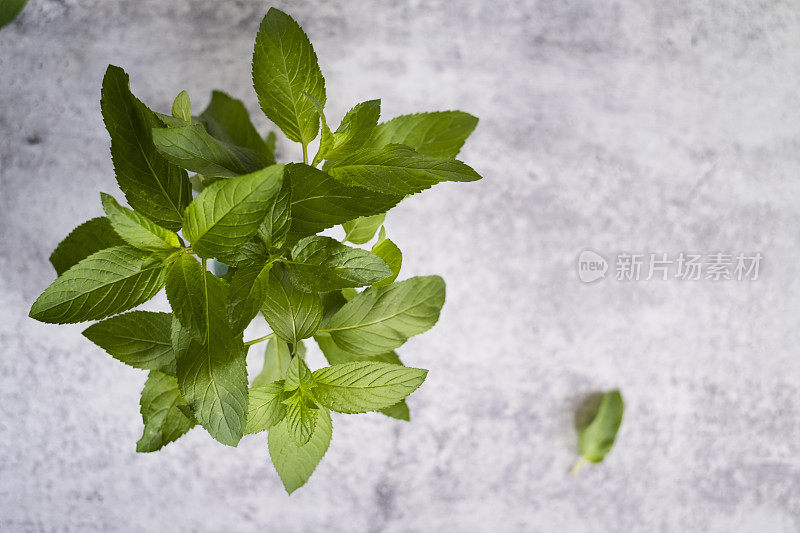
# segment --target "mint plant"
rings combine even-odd
[[[187,92],[177,95],[169,115],[152,111],[130,92],[128,75],[119,67],[109,65],[102,84],[101,111],[111,139],[111,151],[117,182],[130,208],[107,194],[100,194],[105,216],[82,223],[59,244],[50,259],[59,277],[34,302],[29,315],[42,322],[63,324],[97,320],[83,334],[119,361],[150,372],[140,398],[144,429],[136,451],[156,451],[199,425],[221,443],[235,447],[245,435],[266,431],[270,457],[288,493],[305,484],[330,444],[332,429],[330,411],[353,413],[376,411],[400,420],[411,419],[405,398],[421,385],[428,371],[404,366],[395,350],[436,323],[445,299],[445,282],[436,275],[397,280],[403,256],[382,227],[386,212],[407,197],[443,181],[473,182],[481,176],[455,157],[478,120],[459,110],[405,115],[379,124],[380,100],[359,103],[346,114],[334,132],[324,113],[327,92],[314,49],[298,24],[285,13],[271,8],[259,27],[253,57],[253,83],[262,110],[290,141],[301,143],[304,162],[283,164],[275,162],[276,134],[261,138],[241,101],[215,90],[207,109],[194,115]],[[250,345],[267,341],[262,371],[249,381],[245,358]],[[305,341],[314,338],[331,366],[312,371],[305,362]],[[165,288],[172,313],[131,310],[150,299]],[[245,342],[242,332],[262,312],[272,332]],[[318,233],[343,224],[344,243]],[[223,276],[208,271],[211,258],[229,267]],[[370,242],[380,227],[376,243],[368,249],[351,246]],[[309,157],[309,146],[320,135],[315,156]]]

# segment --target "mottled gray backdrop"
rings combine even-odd
[[[5,531],[475,531],[798,531],[800,517],[800,5],[792,2],[641,2],[543,1],[280,2],[308,31],[326,77],[331,122],[360,100],[381,97],[385,117],[421,110],[464,109],[482,120],[461,155],[485,177],[476,184],[442,184],[390,211],[387,231],[404,251],[404,276],[439,272],[448,282],[448,299],[438,326],[400,349],[407,363],[431,369],[427,382],[410,400],[413,421],[408,425],[377,415],[335,416],[333,444],[308,485],[288,498],[268,460],[265,435],[245,439],[236,450],[216,443],[200,428],[154,455],[134,453],[142,427],[137,400],[146,375],[116,362],[80,336],[82,326],[47,326],[26,318],[30,304],[55,276],[47,256],[71,228],[101,212],[98,190],[118,194],[98,102],[105,65],[120,64],[130,72],[134,93],[162,112],[183,88],[201,109],[215,87],[244,99],[264,134],[271,127],[260,115],[250,80],[250,59],[257,25],[269,5],[255,1],[187,1],[33,0],[18,20],[0,32],[0,527]],[[761,252],[764,256],[758,281],[616,281],[612,275],[589,286],[577,280],[576,256],[589,247],[612,259],[618,252]],[[585,393],[620,386],[629,405],[616,446],[604,464],[567,476],[576,456],[572,412]],[[279,155],[296,159],[299,150],[282,141]],[[250,355],[256,370],[261,347]]]

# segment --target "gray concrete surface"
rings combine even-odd
[[[800,92],[800,5],[792,2],[632,2],[548,1],[280,2],[309,32],[326,78],[332,122],[358,101],[380,96],[386,117],[412,111],[459,108],[480,116],[481,123],[461,155],[486,177],[479,184],[443,184],[402,204],[388,215],[388,232],[405,252],[404,276],[439,272],[448,282],[448,299],[439,325],[400,350],[407,363],[431,369],[427,384],[411,398],[413,422],[405,425],[376,415],[335,417],[333,445],[309,484],[288,499],[270,465],[263,434],[226,449],[198,429],[156,455],[134,453],[141,428],[137,399],[146,375],[117,363],[82,338],[81,326],[53,327],[27,319],[28,306],[54,276],[46,257],[72,226],[100,213],[99,190],[118,194],[99,109],[100,80],[108,62],[128,69],[136,95],[162,111],[183,88],[203,107],[212,88],[227,90],[258,112],[248,67],[256,28],[268,4],[254,1],[193,1],[33,0],[19,19],[0,33],[0,529],[4,531],[747,531],[800,531]],[[587,285],[577,280],[576,256],[589,247],[607,256],[627,252],[760,252],[765,255],[757,281],[617,281],[609,278]],[[568,477],[576,456],[571,414],[584,394],[618,385],[629,404],[617,444],[605,463]],[[283,142],[281,156],[296,158],[299,151]]]

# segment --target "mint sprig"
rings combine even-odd
[[[304,161],[275,164],[276,134],[261,138],[242,102],[218,90],[202,113],[193,115],[190,94],[181,90],[168,114],[153,111],[131,93],[128,73],[110,65],[102,82],[101,110],[110,138],[116,180],[130,208],[105,193],[100,198],[106,216],[82,223],[60,243],[50,258],[58,277],[31,306],[30,317],[57,324],[100,320],[83,331],[86,337],[124,364],[150,372],[140,399],[144,429],[136,450],[154,452],[199,425],[221,443],[235,447],[244,436],[267,431],[270,457],[287,491],[293,492],[307,481],[328,448],[332,433],[331,411],[354,413],[377,411],[399,420],[411,419],[406,398],[424,382],[428,370],[404,366],[395,350],[436,323],[445,299],[445,282],[438,276],[413,277],[398,282],[403,254],[383,228],[387,211],[410,196],[444,181],[475,181],[481,176],[455,157],[478,121],[460,110],[405,115],[380,124],[380,99],[355,104],[334,129],[325,113],[325,81],[309,38],[289,15],[271,8],[259,27],[253,57],[253,83],[260,107],[288,140],[300,143]],[[245,360],[249,347],[266,340],[263,370],[249,381]],[[315,339],[330,365],[313,371],[306,363],[304,340]],[[150,299],[164,288],[173,312],[129,311]],[[272,330],[245,342],[243,332],[260,312]],[[340,224],[345,232],[342,241],[318,234]],[[214,260],[229,267],[223,276],[213,274],[209,262]],[[308,148],[319,137],[314,158]]]

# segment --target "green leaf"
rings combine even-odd
[[[401,365],[404,365],[395,351],[382,354],[369,356],[352,354],[343,350],[335,344],[328,333],[319,333],[314,335],[314,338],[326,359],[330,365],[335,365],[353,362],[364,362],[369,361]],[[406,401],[402,400],[395,405],[379,410],[384,415],[400,420],[410,421],[410,413]]]
[[[184,121],[189,124],[192,124],[191,107],[191,102],[188,93],[184,90],[177,95],[172,105],[171,112],[173,117]]]
[[[192,256],[187,253],[181,253],[170,262],[166,274],[166,294],[175,316],[181,324],[190,330],[201,342],[206,338],[202,336],[208,332],[208,318],[207,313],[209,305],[208,296],[205,289],[206,279],[206,268]]]
[[[574,473],[587,461],[598,463],[602,461],[613,446],[617,433],[621,424],[624,408],[624,402],[618,389],[603,394],[596,411],[589,424],[579,429],[578,442],[578,449],[583,459],[575,466]]]
[[[261,371],[254,379],[252,385],[254,387],[264,386],[275,381],[281,380],[286,377],[287,370],[292,360],[291,352],[287,343],[274,337],[269,340],[265,350],[264,364]],[[305,347],[301,340],[296,346],[296,352],[295,357],[305,357]]]
[[[113,357],[126,364],[136,368],[160,371],[175,376],[175,357],[172,349],[171,336],[172,314],[146,311],[133,311],[95,323],[82,332],[85,337],[103,349]]]
[[[391,418],[398,419],[396,420],[410,421],[410,411],[408,406],[405,400],[401,400],[401,401],[394,405],[383,409],[380,409],[379,412]]]
[[[320,324],[320,328],[324,328],[327,323],[330,319],[348,300],[343,296],[342,291],[331,291],[329,292],[321,293],[320,296],[323,306],[323,316]]]
[[[372,248],[371,252],[379,257],[385,262],[392,272],[392,275],[375,283],[376,286],[386,286],[392,284],[398,276],[402,265],[402,251],[397,247],[393,241],[385,237],[385,231],[382,227],[377,242]]]
[[[271,148],[268,143],[263,140],[252,123],[248,112],[243,102],[220,91],[213,91],[208,107],[203,111],[199,117],[206,125],[209,133],[216,138],[231,144],[251,150],[270,163],[274,163],[274,144]]]
[[[215,177],[233,177],[254,172],[270,165],[272,160],[249,149],[237,146],[218,139],[209,134],[201,123],[186,126],[169,128],[155,128],[152,132],[153,143],[160,154],[176,165],[202,175],[206,178]]]
[[[266,430],[280,422],[286,415],[286,406],[282,403],[285,395],[282,381],[276,381],[269,384],[258,387],[254,387],[249,390],[249,404],[246,431],[247,434],[253,434]]]
[[[355,354],[345,351],[336,344],[328,333],[318,333],[313,336],[330,366],[352,362],[378,362],[403,365],[399,357],[395,351],[374,355],[369,355]]]
[[[396,144],[391,144],[379,149],[365,148],[334,162],[326,172],[346,185],[364,187],[381,193],[403,195],[416,193],[428,188],[437,183],[444,181],[469,182],[481,179],[480,175],[467,165],[454,159],[425,157],[407,146]]]
[[[198,333],[187,329],[187,325],[177,319],[173,327],[173,345],[176,355],[177,380],[182,394],[191,408],[198,422],[206,428],[213,438],[226,445],[236,446],[245,432],[248,408],[248,384],[245,360],[246,354],[240,335],[235,335],[230,326],[226,309],[227,287],[224,281],[203,269],[200,286],[190,286],[190,291],[202,293],[205,309],[204,330]]]
[[[265,142],[269,149],[270,149],[273,153],[276,147],[277,136],[274,131],[270,131],[267,135],[265,139]]]
[[[286,177],[290,180],[292,201],[291,210],[291,233],[298,238],[316,234],[323,230],[359,217],[381,214],[397,204],[403,196],[382,194],[359,187],[351,187],[342,184],[324,172],[307,165],[299,164],[288,164],[286,168]]]
[[[440,276],[416,277],[384,287],[371,287],[358,294],[335,314],[322,332],[329,332],[335,343],[343,349],[354,354],[375,355],[388,352],[400,346],[410,337],[427,331],[436,323],[445,300],[445,283]]]
[[[259,311],[265,299],[268,285],[268,277],[272,264],[270,263],[265,265],[239,268],[231,277],[229,297],[228,312],[235,333],[244,331]]]
[[[285,378],[284,389],[289,392],[294,391],[300,388],[307,390],[314,386],[314,381],[312,377],[312,373],[305,362],[303,357],[293,357],[287,370]]]
[[[322,304],[320,298],[317,294],[304,292],[298,289],[291,283],[288,272],[282,265],[274,265],[269,274],[267,292],[262,311],[269,325],[279,338],[291,344],[295,344],[302,339],[311,336],[317,329],[322,317]]]
[[[156,251],[176,249],[182,247],[177,234],[159,226],[151,221],[146,217],[119,204],[114,198],[107,194],[101,192],[101,198],[104,210],[115,232],[125,240],[130,245],[143,250]]]
[[[365,250],[349,247],[329,237],[321,236],[311,236],[301,240],[292,249],[292,259],[289,263],[289,272],[294,286],[308,292],[321,292],[335,290],[347,287],[358,287],[369,285],[392,275],[392,271],[381,258]]]
[[[318,151],[310,165],[316,167],[321,160],[324,159],[329,150],[333,147],[334,140],[334,136],[328,125],[324,112],[324,106],[315,98],[307,92],[303,91],[302,94],[311,101],[317,111],[321,125],[321,137]]]
[[[283,132],[291,140],[306,145],[316,137],[319,127],[319,119],[313,103],[301,93],[307,92],[323,105],[326,101],[325,84],[314,50],[305,33],[291,17],[272,7],[262,21],[257,34],[253,58],[253,82],[262,110]]]
[[[272,200],[267,208],[267,212],[258,229],[257,235],[264,244],[266,249],[270,252],[278,252],[284,247],[291,224],[291,185],[284,174],[284,180],[281,189]]]
[[[357,289],[351,288],[346,288],[341,290],[341,293],[347,302],[348,301],[352,300],[358,293]]]
[[[28,0],[0,0],[0,28],[4,27],[16,18],[22,11],[26,5]]]
[[[128,75],[119,67],[109,65],[104,78],[101,96],[101,108],[105,124],[111,136],[111,151],[117,180],[129,203],[134,209],[167,229],[176,230],[181,227],[184,210],[191,201],[191,186],[186,172],[158,154],[153,144],[151,130],[164,125],[162,121],[130,92]]]
[[[153,452],[176,440],[195,426],[195,421],[184,414],[180,407],[187,405],[180,393],[176,378],[153,369],[149,374],[143,390],[140,402],[142,416],[144,424],[143,434],[136,446],[137,452]]]
[[[59,276],[77,263],[96,252],[111,247],[126,244],[113,229],[107,217],[98,217],[89,220],[78,226],[59,244],[50,256],[50,261]]]
[[[361,148],[368,142],[376,127],[380,114],[380,99],[360,103],[351,109],[345,116],[333,136],[332,146],[325,152],[325,159],[334,160],[351,154]]]
[[[230,267],[242,268],[243,267],[260,267],[273,259],[267,246],[259,237],[255,236],[242,245],[232,254],[228,254],[224,255],[224,263]]]
[[[446,158],[455,158],[468,136],[472,133],[478,122],[478,118],[460,111],[442,111],[437,112],[413,114],[400,116],[377,126],[367,146],[375,148],[381,148],[389,144],[401,144],[411,147],[421,154],[429,157]]]
[[[367,217],[362,217],[346,222],[342,225],[345,231],[345,236],[344,241],[348,241],[357,244],[363,244],[372,239],[378,229],[384,222],[386,213],[379,214]]]
[[[315,384],[313,390],[314,397],[324,406],[335,411],[345,413],[358,413],[378,410],[393,406],[417,389],[423,382],[427,374],[427,370],[412,368],[388,363],[368,362],[352,362],[323,368],[314,372],[313,377]]]
[[[192,244],[193,249],[201,256],[221,258],[228,254],[232,255],[254,235],[265,216],[269,207],[269,201],[282,187],[283,165],[273,165],[266,168],[235,179],[223,180],[214,183],[202,191],[186,210],[186,220],[183,234]]]
[[[286,420],[288,423],[289,430],[293,436],[297,445],[300,446],[309,442],[316,428],[318,406],[306,393],[299,391],[284,402],[286,406]]]
[[[174,128],[187,126],[191,124],[191,122],[188,122],[182,118],[177,118],[172,115],[163,114],[158,112],[154,112],[155,116],[160,120],[163,125],[169,128]]]
[[[332,424],[330,414],[327,409],[321,408],[316,410],[317,418],[315,430],[310,440],[300,447],[296,442],[293,434],[289,428],[288,420],[285,419],[271,429],[268,435],[268,444],[270,456],[273,464],[281,479],[286,491],[290,494],[305,484],[328,449],[332,434]]]
[[[146,252],[127,246],[116,246],[101,250],[82,260],[54,281],[39,297],[30,310],[30,317],[46,323],[74,323],[104,318],[130,309],[152,298],[164,285],[163,267],[160,263],[154,263]]]

